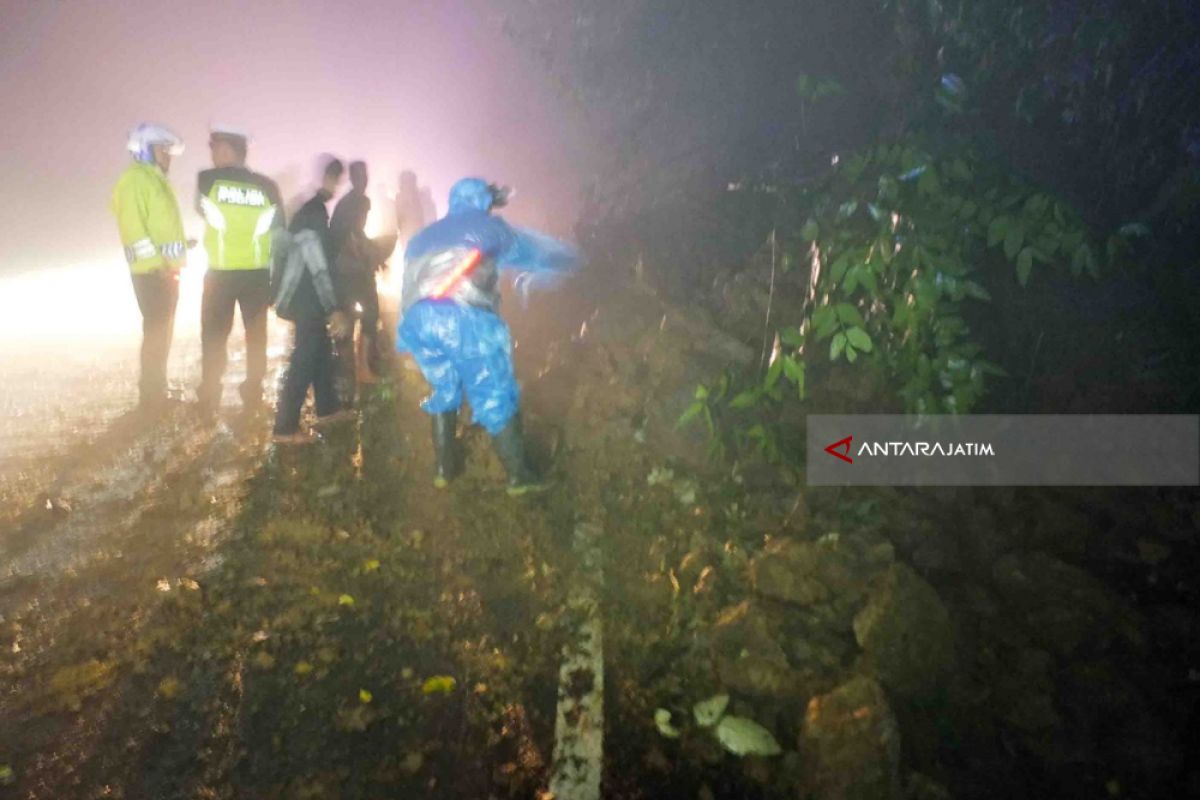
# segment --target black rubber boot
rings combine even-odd
[[[439,489],[445,488],[455,475],[455,471],[457,411],[450,411],[432,416],[432,433],[435,461],[435,467],[434,486]]]
[[[492,439],[494,448],[506,471],[508,478],[508,495],[517,496],[546,489],[546,485],[529,466],[525,456],[524,442],[519,417],[513,417],[506,427]]]

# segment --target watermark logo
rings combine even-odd
[[[824,448],[825,452],[847,463],[853,464],[853,460],[850,456],[850,452],[853,438],[851,435],[829,445]],[[844,452],[838,452],[838,448],[844,448]]]
[[[949,415],[920,416],[890,415],[809,415],[807,422],[808,451],[806,478],[809,485],[1076,486],[1194,486],[1200,484],[1200,418],[1196,415]]]

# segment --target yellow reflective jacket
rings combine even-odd
[[[237,166],[204,170],[198,176],[197,208],[206,221],[205,243],[210,270],[248,270],[270,268],[272,235],[285,226],[284,214],[278,190],[273,181],[244,167]]]
[[[131,272],[135,274],[144,274],[166,267],[177,269],[184,267],[186,259],[186,241],[178,202],[166,175],[154,164],[135,162],[122,173],[113,190],[111,208],[117,219],[120,236]]]

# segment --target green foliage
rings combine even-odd
[[[990,379],[1004,376],[1003,370],[988,359],[967,324],[971,305],[992,300],[985,284],[1014,279],[1024,288],[1046,269],[1075,276],[1099,277],[1102,265],[1096,254],[1103,250],[1109,263],[1120,257],[1128,239],[1146,233],[1134,225],[1113,235],[1107,247],[1099,248],[1074,210],[1061,201],[994,168],[965,147],[936,157],[910,139],[870,149],[845,161],[824,184],[792,199],[798,230],[797,263],[807,258],[817,270],[815,292],[803,318],[784,320],[765,372],[739,377],[727,373],[711,388],[698,386],[693,404],[681,416],[680,425],[702,417],[714,441],[722,441],[713,454],[753,447],[771,461],[782,457],[772,410],[781,403],[805,400],[807,364],[814,359],[858,365],[867,360],[887,377],[908,410],[915,413],[966,413],[978,405]]]
[[[701,385],[697,387],[694,400],[677,420],[677,428],[703,418],[710,437],[710,457],[717,458],[725,456],[732,446],[734,452],[753,450],[770,462],[784,461],[778,426],[772,420],[769,410],[789,400],[804,401],[806,385],[806,366],[801,353],[803,338],[796,328],[787,328],[780,331],[777,346],[764,373],[748,377],[726,371],[711,388]],[[730,389],[734,386],[740,386],[735,392]]]
[[[828,340],[828,359],[854,363],[865,357],[877,358],[911,411],[922,413],[956,413],[971,410],[984,393],[988,376],[1002,375],[1001,369],[986,359],[966,324],[967,304],[991,300],[984,281],[997,279],[987,273],[1007,265],[1021,286],[1027,285],[1041,269],[1068,270],[1073,275],[1099,276],[1099,264],[1088,233],[1075,211],[1058,200],[993,169],[969,149],[953,150],[936,157],[910,139],[873,148],[850,159],[825,184],[809,194],[809,212],[803,224],[819,270],[816,295],[807,330],[818,343]]]

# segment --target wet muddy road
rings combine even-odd
[[[536,458],[554,480],[545,496],[511,499],[485,433],[468,425],[461,433],[465,472],[445,491],[434,490],[424,381],[403,363],[364,393],[359,418],[298,449],[269,445],[270,416],[226,408],[215,425],[201,424],[185,401],[153,421],[125,413],[133,393],[131,361],[28,361],[3,371],[8,384],[0,509],[0,798],[287,798],[504,797],[614,798],[835,796],[859,780],[878,796],[957,797],[1165,796],[1200,784],[1182,746],[1196,731],[1194,493],[1160,497],[1143,492],[808,492],[789,471],[754,461],[714,471],[703,431],[679,429],[677,417],[735,349],[718,328],[639,289],[595,307],[579,296],[560,298],[555,319],[512,313],[524,420]],[[195,382],[186,347],[173,374],[185,386]],[[697,709],[718,701],[724,717],[704,724]],[[227,391],[240,379],[233,361]]]
[[[203,424],[186,401],[150,421],[124,410],[134,386],[120,367],[66,385],[55,408],[28,402],[25,427],[5,431],[5,512],[0,531],[0,789],[22,797],[391,797],[396,789],[436,796],[483,796],[495,785],[524,796],[548,780],[566,606],[559,588],[570,561],[560,529],[570,530],[572,515],[553,500],[515,501],[504,494],[501,472],[480,432],[466,434],[469,469],[448,493],[433,490],[426,417],[415,408],[424,385],[406,369],[364,393],[361,420],[324,432],[314,445],[278,449],[269,444],[270,415],[226,407],[215,424]],[[63,410],[72,391],[89,402],[78,415]],[[226,401],[239,377],[232,362]]]

